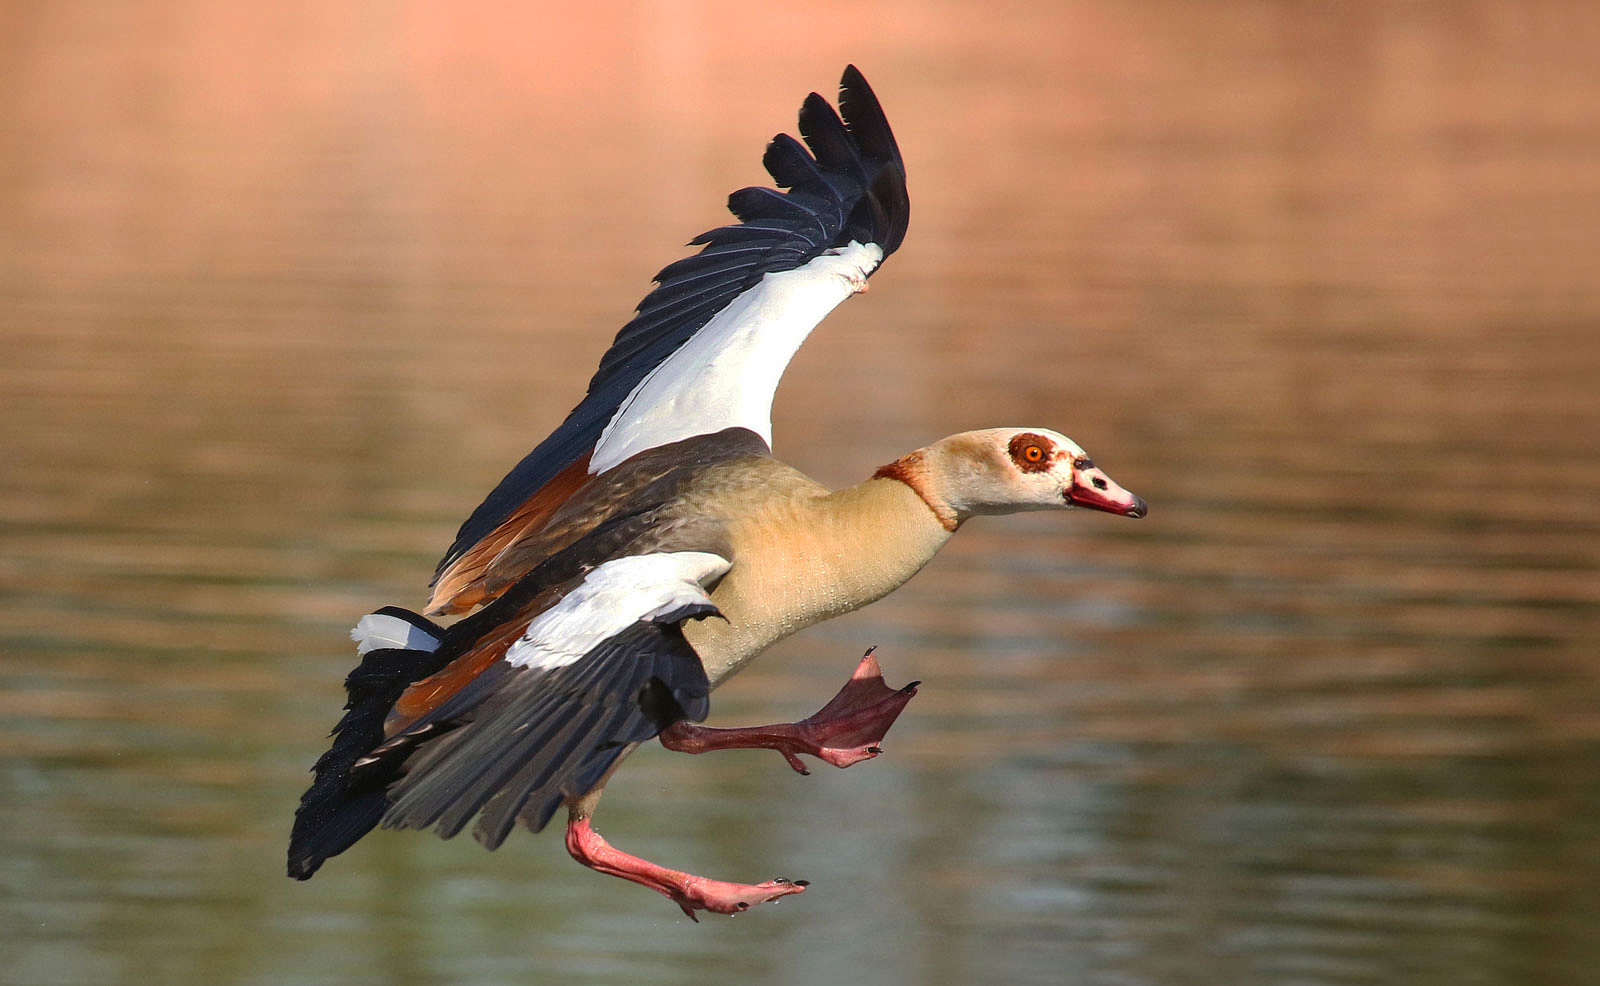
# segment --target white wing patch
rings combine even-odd
[[[595,447],[589,466],[590,475],[600,473],[647,449],[732,427],[742,427],[758,433],[771,447],[771,406],[781,376],[800,345],[827,314],[853,294],[866,290],[866,278],[884,258],[881,246],[852,241],[846,246],[822,255],[793,270],[766,274],[758,284],[736,297],[689,340],[647,375],[624,400]]]
[[[607,561],[588,573],[581,584],[532,621],[523,635],[507,650],[504,660],[515,666],[539,669],[555,669],[575,663],[601,643],[631,626],[693,603],[710,603],[704,585],[730,570],[731,562],[710,552],[671,552],[620,558]]]
[[[399,617],[380,613],[374,613],[362,617],[350,633],[352,639],[357,643],[358,655],[363,656],[375,649],[394,648],[433,651],[439,647],[440,640],[432,634]]]

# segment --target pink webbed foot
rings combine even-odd
[[[738,914],[760,903],[803,892],[807,885],[806,881],[793,881],[781,878],[754,885],[714,880],[666,868],[615,849],[593,830],[587,819],[575,818],[569,821],[566,837],[567,850],[579,862],[597,871],[622,878],[655,890],[677,903],[690,919],[698,922],[697,910],[730,915]]]
[[[680,752],[703,753],[715,750],[761,748],[779,751],[794,770],[803,775],[810,773],[797,754],[808,754],[842,769],[881,754],[881,741],[915,693],[920,681],[895,690],[884,682],[881,668],[870,649],[842,690],[817,713],[797,722],[753,727],[719,728],[676,722],[658,735],[663,747]]]

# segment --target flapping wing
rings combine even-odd
[[[681,633],[682,620],[718,615],[705,590],[730,568],[727,560],[710,552],[680,551],[617,558],[596,567],[554,605],[539,614],[502,655],[435,708],[377,747],[356,769],[406,758],[403,770],[388,788],[384,827],[434,828],[446,838],[455,834],[475,815],[480,815],[475,836],[490,849],[499,845],[520,817],[533,829],[541,829],[565,798],[579,796],[595,786],[629,745],[651,738],[672,722],[705,718],[709,685],[699,658]]]
[[[771,445],[771,400],[783,371],[805,337],[839,303],[865,286],[866,279],[902,241],[910,214],[902,159],[882,109],[863,76],[851,65],[842,76],[839,116],[816,92],[807,97],[798,116],[802,142],[780,134],[767,147],[763,162],[780,190],[752,186],[731,194],[728,205],[740,223],[707,231],[691,241],[701,252],[663,268],[633,319],[621,329],[589,384],[587,395],[556,430],[518,464],[467,519],[436,569],[430,613],[462,612],[484,599],[458,590],[475,580],[504,548],[541,524],[591,477],[649,448],[730,428],[748,428]]]

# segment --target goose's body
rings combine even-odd
[[[563,804],[568,810],[567,847],[582,863],[657,889],[685,909],[729,913],[803,889],[796,883],[730,884],[664,869],[607,846],[589,824],[607,777],[635,745],[652,738],[684,752],[755,746],[777,749],[800,772],[799,752],[843,767],[869,757],[915,690],[886,687],[870,654],[833,702],[803,722],[729,731],[700,727],[712,691],[778,639],[881,598],[920,570],[966,519],[979,514],[1082,506],[1138,517],[1145,504],[1110,481],[1069,438],[1047,429],[992,429],[953,436],[894,461],[858,485],[832,492],[770,454],[770,405],[781,371],[817,320],[854,292],[901,241],[907,213],[902,163],[877,101],[852,67],[842,86],[843,123],[815,93],[801,111],[801,128],[812,153],[782,135],[768,149],[766,164],[787,194],[755,188],[736,193],[729,204],[744,222],[703,235],[704,251],[669,267],[601,363],[583,403],[473,512],[438,568],[430,613],[469,613],[450,627],[389,607],[363,619],[354,633],[363,661],[348,679],[349,709],[296,816],[289,874],[303,879],[377,825],[457,832],[476,817],[479,841],[496,848],[518,820],[538,831]]]
[[[865,606],[903,584],[928,561],[950,536],[910,488],[895,480],[875,478],[834,493],[775,458],[767,457],[709,474],[705,502],[725,525],[736,563],[710,595],[725,619],[702,621],[685,626],[684,633],[701,658],[713,689],[776,641],[813,624]]]

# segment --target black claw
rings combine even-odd
[[[737,910],[742,911],[746,910],[751,906],[746,902],[742,902],[742,901],[737,904]]]
[[[801,887],[806,887],[810,885],[810,882],[806,880],[799,880],[793,881],[793,885]]]
[[[902,692],[909,693],[914,692],[922,683],[922,681],[918,680],[912,682],[901,689]]]
[[[866,752],[876,755],[876,754],[880,754],[884,751],[879,747],[875,746],[871,746],[866,748]]]

